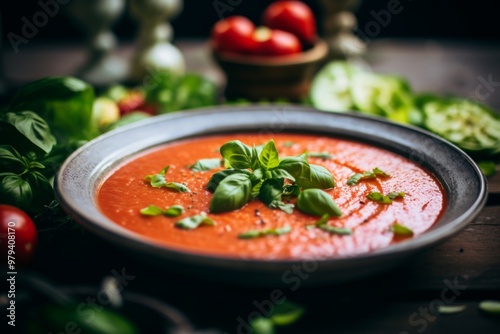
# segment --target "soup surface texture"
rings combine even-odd
[[[179,251],[235,258],[272,259],[330,258],[370,252],[404,240],[392,232],[392,227],[396,222],[413,230],[412,238],[417,237],[432,226],[439,218],[446,203],[443,189],[431,174],[408,159],[383,149],[353,141],[314,135],[286,134],[275,134],[271,137],[254,134],[229,134],[182,140],[153,149],[133,157],[113,170],[100,187],[97,197],[99,209],[115,223],[151,241]],[[295,206],[292,215],[278,209],[271,209],[258,200],[253,200],[240,209],[230,212],[214,214],[208,212],[212,195],[206,188],[211,176],[224,167],[196,173],[189,168],[200,159],[221,157],[218,150],[224,143],[237,139],[250,146],[263,144],[274,138],[280,157],[300,155],[305,152],[328,152],[331,158],[308,158],[309,163],[323,166],[331,172],[336,184],[334,188],[325,190],[335,200],[342,212],[342,217],[329,219],[328,225],[353,229],[351,235],[338,235],[316,228],[305,228],[313,224],[320,218],[301,213]],[[145,181],[145,175],[156,174],[168,165],[170,167],[166,174],[167,181],[185,183],[192,192],[180,193],[164,188],[155,188]],[[195,215],[205,212],[215,222],[214,226],[202,225],[192,230],[179,229],[174,224],[181,219]],[[176,204],[184,206],[185,212],[179,217],[141,215],[140,210],[150,205],[166,208]],[[252,230],[286,227],[292,227],[291,232],[279,236],[271,235],[250,239],[239,239],[239,234]],[[353,174],[372,170],[377,167],[391,176],[362,180],[352,186],[346,183]],[[368,199],[367,195],[374,191],[386,194],[396,191],[405,193],[405,197],[393,200],[392,204],[382,204]]]

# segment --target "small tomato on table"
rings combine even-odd
[[[33,220],[23,211],[13,206],[0,204],[0,248],[2,251],[2,262],[7,262],[9,254],[14,260],[16,266],[28,264],[32,259],[37,242],[37,231]]]

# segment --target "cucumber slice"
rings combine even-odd
[[[433,98],[426,96],[420,103],[423,112],[424,122],[424,127],[434,133],[448,140],[464,150],[474,156],[495,155],[500,153],[500,117],[486,107],[478,103],[468,100],[457,98]]]

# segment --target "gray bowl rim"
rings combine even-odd
[[[429,230],[415,238],[373,251],[349,256],[313,259],[326,268],[341,268],[370,263],[376,259],[397,258],[423,250],[447,239],[462,230],[479,214],[487,200],[487,181],[477,165],[467,154],[451,143],[429,132],[414,126],[394,123],[378,117],[365,115],[355,112],[327,112],[304,106],[268,104],[264,105],[232,106],[217,106],[156,116],[113,130],[90,141],[71,154],[62,165],[55,179],[55,187],[56,197],[63,209],[79,223],[102,238],[125,248],[191,265],[203,264],[236,269],[255,270],[263,272],[282,272],[283,268],[287,268],[308,259],[276,259],[270,260],[219,256],[181,250],[159,244],[118,226],[99,212],[95,206],[90,206],[81,200],[93,202],[94,198],[82,198],[77,190],[78,185],[68,180],[70,176],[82,180],[96,174],[106,174],[122,161],[126,160],[143,151],[169,142],[160,137],[148,140],[138,145],[126,156],[121,153],[119,161],[114,157],[110,157],[108,161],[94,165],[88,170],[82,167],[89,152],[94,152],[110,142],[120,139],[126,141],[129,133],[150,127],[157,127],[170,122],[180,121],[188,124],[194,119],[220,119],[225,116],[231,116],[222,119],[228,124],[238,123],[239,117],[249,117],[244,126],[214,129],[209,132],[197,131],[193,136],[202,136],[232,132],[236,130],[240,132],[256,132],[255,121],[272,112],[288,112],[293,115],[310,116],[314,118],[312,129],[301,130],[296,127],[306,125],[293,123],[286,124],[283,132],[327,134],[321,120],[337,121],[340,125],[352,122],[369,125],[369,138],[377,143],[367,141],[366,137],[358,138],[366,132],[359,133],[350,131],[332,136],[368,142],[402,155],[403,149],[420,149],[424,162],[429,156],[420,140],[409,147],[401,145],[395,141],[387,141],[385,137],[393,132],[405,133],[431,142],[439,148],[433,159],[439,159],[442,153],[449,153],[460,158],[458,162],[469,169],[467,173],[462,170],[453,170],[467,183],[477,183],[473,191],[477,193],[476,198],[458,217],[450,221],[443,221],[444,216]],[[420,163],[442,183],[440,172]],[[96,184],[86,184],[87,195],[92,197],[90,190]],[[459,193],[459,198],[471,197],[466,193]],[[177,141],[187,137],[177,137]],[[442,184],[443,188],[447,191],[446,185]],[[448,202],[445,213],[450,205]]]

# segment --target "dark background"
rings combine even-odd
[[[499,14],[496,8],[496,1],[480,0],[473,1],[453,0],[400,0],[404,9],[401,13],[393,16],[391,22],[387,27],[383,28],[377,38],[424,38],[477,40],[498,43],[500,39]],[[218,17],[213,0],[184,0],[184,11],[173,22],[176,38],[185,38],[189,37],[204,38],[208,36],[211,27]],[[21,34],[22,22],[23,15],[31,21],[34,14],[41,9],[38,0],[31,0],[9,1],[4,0],[0,4],[0,13],[2,21],[2,34],[4,43],[8,44],[6,37],[8,32]],[[59,13],[49,20],[48,24],[40,29],[35,39],[37,43],[51,41],[78,41],[83,38],[83,34],[67,16]],[[258,24],[260,14],[270,1],[266,0],[242,0],[240,5],[236,6],[232,12],[226,12],[226,15],[244,15],[249,17]],[[371,12],[386,9],[389,0],[364,0],[356,12],[359,22],[360,29],[374,19]],[[137,30],[137,23],[130,17],[128,13],[124,13],[114,26],[114,30],[121,41],[130,41],[135,37]],[[306,1],[319,16],[319,1]],[[62,10],[69,5],[61,5]],[[40,0],[46,2],[52,0]]]

